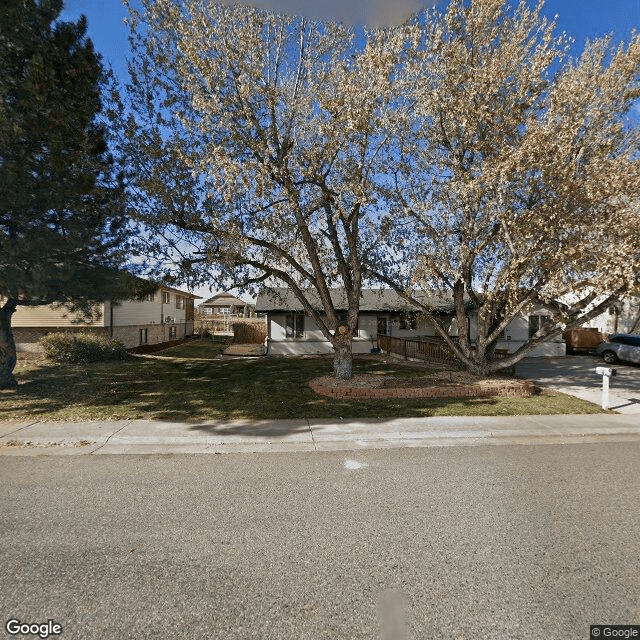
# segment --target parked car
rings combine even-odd
[[[619,361],[626,361],[640,364],[640,334],[614,334],[609,337],[608,341],[602,343],[598,346],[597,353],[601,355],[606,363],[613,364]]]

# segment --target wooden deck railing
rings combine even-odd
[[[384,351],[398,355],[407,358],[412,358],[437,361],[447,363],[456,361],[456,357],[444,340],[434,337],[425,337],[418,339],[410,339],[394,337],[378,334],[377,339],[378,347]]]
[[[399,355],[405,358],[412,358],[447,363],[453,363],[457,361],[456,356],[442,338],[436,337],[423,337],[419,339],[410,339],[394,337],[378,334],[377,339],[378,347],[385,352]],[[494,359],[505,359],[509,354],[507,349],[494,349]],[[510,367],[511,375],[515,375],[515,364]]]

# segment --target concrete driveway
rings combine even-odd
[[[516,365],[516,372],[518,376],[532,379],[547,387],[599,404],[601,403],[602,389],[602,376],[595,374],[596,366],[607,366],[599,356],[576,356],[541,358],[526,358]],[[620,413],[640,414],[640,365],[614,364],[618,376],[611,378],[609,408]]]

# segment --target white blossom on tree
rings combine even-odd
[[[503,0],[452,0],[444,13],[422,16],[414,22],[422,31],[421,44],[410,52],[405,71],[406,94],[412,98],[412,116],[398,146],[399,161],[387,201],[395,216],[391,243],[381,248],[366,273],[392,286],[421,308],[466,367],[481,374],[512,365],[538,345],[600,313],[618,296],[637,287],[640,276],[640,127],[634,111],[640,96],[640,36],[633,34],[629,42],[613,49],[610,37],[589,43],[577,61],[568,57],[568,38],[554,35],[555,25],[541,17],[542,2],[533,9],[523,0],[513,9]],[[491,359],[497,339],[515,316],[540,303],[550,309],[550,319],[528,343],[504,361]],[[446,324],[410,294],[415,286],[451,293],[458,326],[466,325],[466,316],[477,315],[478,337],[473,345],[462,331],[456,341],[448,335]]]
[[[227,287],[279,281],[290,288],[336,350],[335,374],[342,378],[351,376],[351,338],[357,322],[363,263],[377,241],[386,212],[379,205],[380,184],[387,183],[392,172],[394,131],[404,108],[398,104],[394,84],[405,37],[405,28],[371,28],[360,34],[338,23],[316,22],[239,5],[231,6],[207,0],[148,0],[140,12],[130,8],[134,57],[130,65],[128,117],[121,127],[125,134],[118,148],[129,170],[131,213],[151,230],[149,250],[157,256],[170,245],[173,258],[180,253],[176,268],[209,284],[212,264],[221,267]],[[343,287],[350,307],[343,326],[329,294],[332,286]],[[322,302],[321,311],[309,304],[317,295]]]
[[[638,185],[640,180],[638,116],[640,37],[613,49],[610,38],[591,42],[577,61],[568,58],[569,40],[525,0],[512,8],[503,0],[451,0],[444,13],[424,12],[396,27],[366,29],[361,33],[337,23],[321,22],[205,0],[144,0],[142,12],[131,9],[133,51],[128,107],[113,110],[122,117],[119,152],[129,170],[131,213],[149,229],[149,252],[200,282],[210,281],[212,264],[221,269],[228,286],[280,281],[290,288],[336,349],[335,370],[339,377],[351,376],[351,343],[363,280],[391,285],[422,311],[468,369],[482,374],[513,364],[540,343],[595,316],[615,298],[638,286],[640,253]],[[540,303],[548,307],[550,319],[525,346],[505,360],[492,359],[497,338],[515,317]],[[472,345],[464,331],[454,341],[445,322],[411,293],[418,288],[451,293],[458,327],[477,317],[477,339]],[[344,287],[350,308],[343,326],[328,292],[334,286]],[[319,296],[321,311],[309,303]]]

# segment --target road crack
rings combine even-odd
[[[94,454],[108,444],[108,443],[111,439],[113,437],[117,435],[122,432],[125,428],[131,424],[131,421],[127,421],[121,428],[117,430],[113,433],[109,435],[105,442],[89,453],[89,455],[93,455]]]

